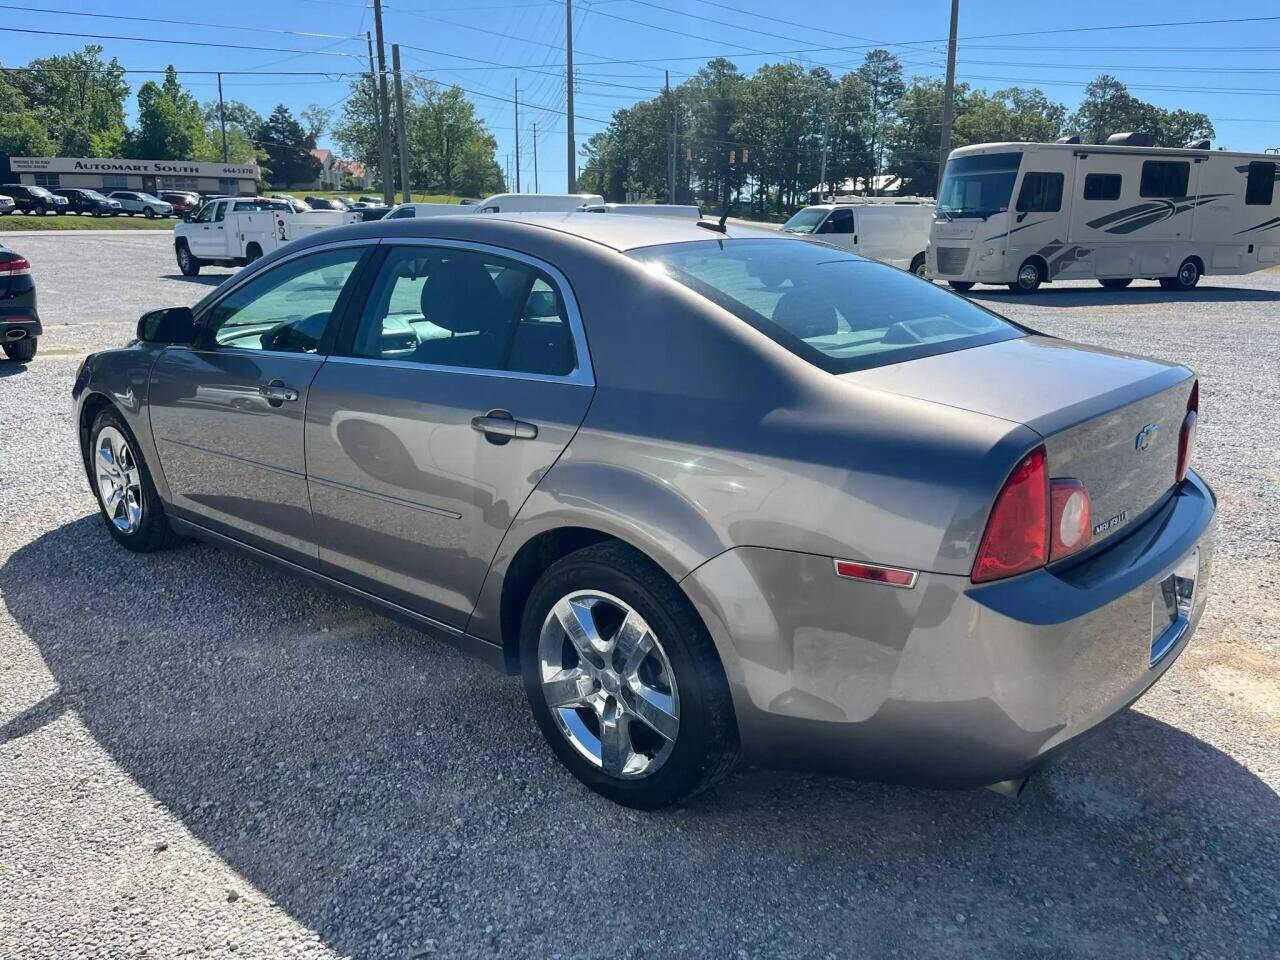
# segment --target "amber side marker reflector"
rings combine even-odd
[[[837,575],[843,578],[881,584],[908,589],[914,587],[918,575],[917,571],[836,559],[834,562]]]

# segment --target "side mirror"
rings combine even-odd
[[[136,338],[142,342],[164,344],[190,344],[194,341],[195,333],[194,315],[191,308],[183,306],[160,309],[148,312],[138,320]]]
[[[182,218],[184,222],[192,222],[194,215],[192,211],[188,211],[183,214]]]

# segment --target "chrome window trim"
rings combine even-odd
[[[388,247],[425,247],[463,250],[496,256],[528,265],[546,274],[556,285],[567,314],[577,362],[576,368],[567,375],[552,375],[477,367],[459,367],[393,359],[357,357],[344,354],[334,354],[329,357],[330,362],[349,362],[373,365],[388,365],[418,369],[544,382],[567,383],[595,386],[594,372],[582,317],[570,281],[558,268],[540,259],[516,250],[491,244],[441,238],[398,237],[380,239]]]

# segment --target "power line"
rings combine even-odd
[[[327,39],[350,40],[362,38],[323,33],[251,26],[223,24],[154,17],[145,17],[36,7],[21,5],[0,3],[0,9],[7,9],[71,16],[142,22],[152,24],[156,23],[274,34],[292,35],[317,39]]]
[[[0,31],[18,32],[30,34],[113,40],[171,45],[192,46],[296,54],[305,53],[346,58],[361,59],[358,55],[333,51],[302,51],[295,49],[213,42],[214,41],[196,41],[117,35],[107,35],[76,32],[0,26]]]

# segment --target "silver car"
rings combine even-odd
[[[146,192],[138,191],[119,190],[109,193],[108,199],[118,201],[122,212],[130,215],[141,214],[147,218],[162,217],[168,217],[173,215],[173,208],[172,204]]]
[[[891,781],[957,787],[1015,785],[1048,756],[1137,699],[1184,650],[1205,604],[1213,556],[1214,494],[1189,467],[1198,410],[1198,382],[1185,367],[1040,336],[909,274],[824,245],[717,223],[577,214],[386,220],[323,231],[261,258],[196,304],[145,314],[135,344],[87,357],[74,384],[79,445],[110,536],[127,549],[150,552],[189,535],[237,548],[347,593],[522,677],[534,717],[556,756],[587,786],[625,805],[657,808],[715,783],[738,763],[804,765]]]

